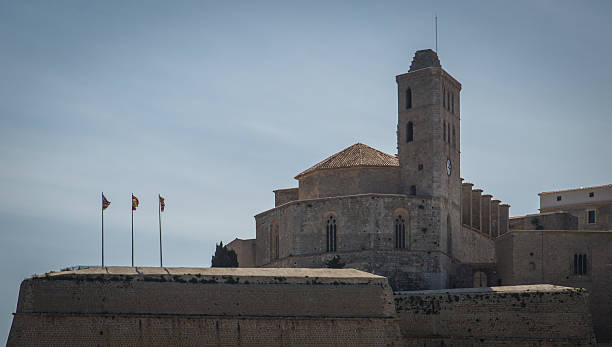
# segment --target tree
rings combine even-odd
[[[238,267],[238,261],[236,252],[227,248],[227,246],[224,246],[222,242],[216,245],[216,249],[215,253],[212,257],[211,262],[211,267]]]
[[[340,261],[340,256],[335,255],[332,259],[325,262],[325,265],[329,268],[340,269],[344,268],[344,267],[346,264]]]

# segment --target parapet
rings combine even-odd
[[[404,345],[409,346],[437,345],[472,346],[528,345],[583,346],[592,345],[595,341],[591,316],[588,309],[588,293],[583,289],[540,284],[536,285],[419,291],[396,293],[395,299]]]
[[[52,273],[27,279],[22,282],[17,307],[8,341],[9,346],[88,345],[135,345],[139,346],[194,345],[257,345],[278,346],[303,344],[305,340],[315,344],[389,345],[399,338],[399,329],[396,323],[392,292],[386,278],[353,269],[247,268],[170,268],[148,267],[106,267]]]

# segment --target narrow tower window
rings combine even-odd
[[[409,87],[406,91],[406,109],[410,109],[412,106],[412,95],[411,90]]]
[[[398,215],[395,220],[395,248],[398,249],[404,249],[406,248],[405,243],[405,235],[406,233],[405,222],[404,218],[400,215]]]
[[[412,122],[408,122],[406,128],[406,142],[412,142],[414,138],[413,137],[413,124]]]
[[[330,216],[327,221],[326,230],[326,237],[327,241],[326,244],[326,248],[327,252],[335,252],[336,250],[336,219],[332,216]]]
[[[452,143],[454,148],[458,147],[456,145],[456,135],[455,128],[453,125],[452,130]]]
[[[452,110],[451,110],[454,115],[455,111],[455,107],[454,94],[450,95],[452,96],[451,103]]]

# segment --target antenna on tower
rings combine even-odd
[[[437,13],[435,15],[435,46],[436,54],[438,51],[438,31],[437,24],[438,20]]]

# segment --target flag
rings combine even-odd
[[[139,199],[138,201],[137,197],[132,194],[132,211],[135,211],[139,204]]]
[[[111,203],[111,202],[107,200],[105,196],[102,193],[102,210],[105,210]]]
[[[161,212],[164,212],[165,206],[165,199],[159,195],[159,200]]]

